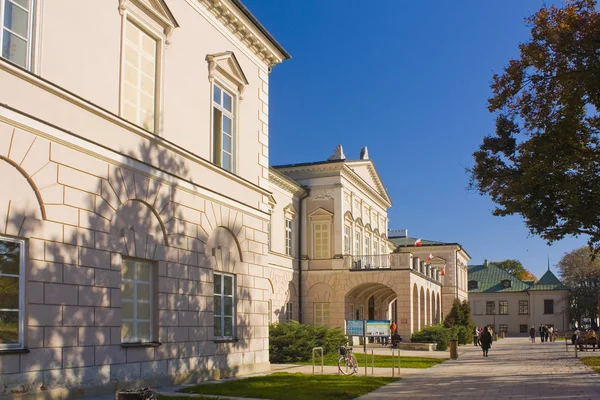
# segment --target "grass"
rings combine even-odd
[[[585,356],[587,357],[583,357],[579,358],[584,364],[593,368],[596,372],[600,373],[600,356]]]
[[[414,357],[400,357],[401,368],[428,368],[448,360],[448,358],[436,358]],[[374,355],[375,360],[374,367],[391,368],[392,366],[392,356],[382,355]],[[338,366],[339,353],[332,353],[324,356],[324,365],[329,366]],[[363,354],[355,354],[360,366],[364,367],[365,358]],[[321,360],[319,355],[315,355],[315,364],[320,365]],[[297,364],[312,365],[312,359],[307,362],[299,362]],[[372,366],[371,356],[369,353],[368,360],[368,367]],[[394,359],[395,366],[397,367],[398,360]]]
[[[296,400],[342,400],[353,399],[399,379],[396,378],[332,375],[316,375],[280,373],[275,373],[271,375],[200,385],[183,389],[180,392],[208,395],[262,398],[277,400],[288,400],[292,398]]]

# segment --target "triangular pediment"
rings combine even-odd
[[[206,58],[209,63],[209,77],[213,78],[214,71],[217,71],[229,80],[236,84],[239,90],[243,91],[244,86],[249,83],[234,53],[230,51],[226,52],[209,55]]]
[[[361,160],[359,161],[351,161],[346,163],[347,166],[370,187],[391,204],[391,200],[375,167],[371,160]]]
[[[120,8],[125,10],[126,5],[129,1],[145,12],[154,19],[165,27],[174,28],[179,27],[179,26],[169,8],[164,0],[120,0]]]
[[[310,217],[325,216],[329,217],[333,217],[334,214],[333,213],[328,211],[323,208],[319,207],[309,214],[307,215]]]

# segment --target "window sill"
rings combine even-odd
[[[121,347],[124,348],[146,348],[151,347],[153,348],[158,347],[162,345],[162,343],[158,342],[136,342],[134,343],[121,343]]]
[[[30,350],[25,348],[21,349],[8,349],[0,350],[0,356],[4,355],[17,354],[25,354],[30,353]]]
[[[216,343],[236,343],[240,340],[236,338],[220,338],[218,339],[214,339],[213,342]]]

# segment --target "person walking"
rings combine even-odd
[[[476,326],[474,329],[473,334],[474,346],[478,346],[479,344],[479,328]]]
[[[540,324],[539,329],[540,338],[540,342],[543,343],[544,341],[544,336],[545,338],[544,332],[544,328],[542,324]]]
[[[535,328],[532,324],[532,326],[529,331],[529,335],[532,343],[535,343]]]
[[[551,326],[548,328],[549,334],[549,340],[550,342],[554,342],[554,330],[553,326]]]
[[[549,330],[547,326],[544,326],[544,332],[545,338],[545,342],[548,342],[549,340]]]
[[[486,327],[483,332],[480,339],[480,343],[483,353],[483,357],[488,357],[488,351],[492,344],[492,335],[489,329],[489,327]]]

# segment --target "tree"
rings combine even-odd
[[[545,6],[525,21],[531,26],[531,38],[520,46],[520,58],[510,61],[501,74],[494,75],[491,87],[494,95],[489,99],[488,110],[496,115],[496,134],[486,137],[474,155],[475,164],[469,171],[471,175],[470,187],[483,195],[489,195],[496,204],[493,214],[497,216],[521,215],[531,233],[540,236],[550,243],[569,235],[589,235],[588,243],[595,253],[600,252],[600,144],[599,140],[600,122],[600,14],[595,10],[596,0],[571,0],[563,7]]]
[[[490,262],[489,264],[497,267],[515,276],[521,280],[536,280],[535,276],[530,272],[524,268],[520,261],[511,259],[506,259],[506,260],[495,262]]]
[[[578,321],[580,327],[583,318],[595,318],[597,314],[600,291],[600,260],[591,258],[591,250],[587,247],[581,247],[564,255],[557,264],[563,283],[571,289],[569,298],[570,310],[570,314],[573,320]]]

